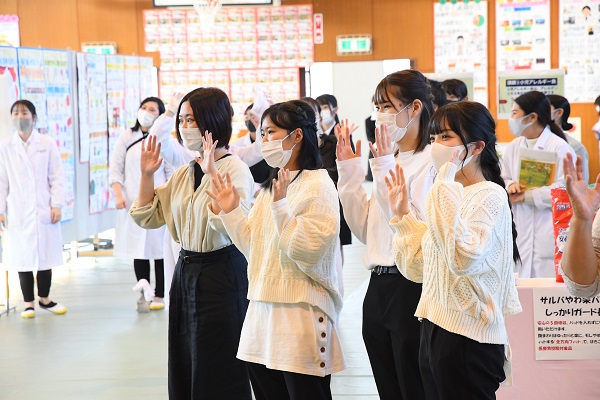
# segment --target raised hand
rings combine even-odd
[[[336,156],[337,160],[342,161],[347,160],[353,158],[361,158],[361,142],[359,139],[356,144],[356,153],[352,149],[350,136],[351,132],[357,128],[353,123],[351,127],[348,124],[347,118],[341,125],[336,125],[334,129],[335,134],[338,139],[336,146]]]
[[[215,158],[214,154],[217,147],[218,141],[213,142],[211,132],[205,131],[205,135],[201,137],[203,145],[203,155],[202,159],[196,157],[196,160],[201,167],[204,173],[208,175],[213,175],[218,173],[215,162]]]
[[[169,101],[168,106],[168,110],[172,112],[174,115],[176,114],[182,99],[185,95],[185,93],[176,91],[172,95]]]
[[[388,197],[391,209],[397,217],[401,219],[404,215],[408,214],[410,210],[409,205],[409,199],[408,190],[402,168],[397,163],[394,170],[390,169],[389,171],[390,177],[386,176],[385,179],[388,190]]]
[[[584,178],[582,158],[578,155],[576,163],[574,167],[572,154],[568,153],[563,160],[564,164],[564,173],[566,181],[566,186],[573,209],[573,217],[591,221],[596,211],[600,205],[600,174],[596,180],[596,184],[594,189],[590,189]]]
[[[161,144],[157,142],[156,136],[150,135],[148,138],[142,141],[142,146],[140,162],[141,171],[142,175],[151,176],[158,170],[161,165],[163,160],[160,157],[160,152]]]
[[[240,203],[240,196],[236,188],[232,185],[229,173],[226,173],[225,180],[223,180],[221,174],[217,172],[216,174],[211,176],[211,190],[206,190],[206,192],[218,205],[223,212],[228,213],[232,211],[238,207]],[[217,211],[213,207],[213,212]]]
[[[375,132],[376,143],[374,144],[369,142],[369,146],[374,157],[380,157],[388,155],[393,154],[393,150],[394,146],[389,136],[386,124],[378,126],[380,127],[376,127]]]
[[[276,202],[286,197],[287,193],[287,189],[290,183],[290,173],[288,169],[283,168],[278,171],[278,179],[273,179],[273,197],[272,201]]]

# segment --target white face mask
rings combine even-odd
[[[292,148],[288,150],[284,150],[282,145],[283,141],[289,137],[293,132],[292,130],[285,138],[278,140],[266,141],[268,142],[262,142],[261,150],[263,157],[268,165],[274,168],[283,168],[289,161],[292,155],[292,151],[296,144]]]
[[[190,150],[195,151],[202,152],[203,150],[202,136],[199,128],[179,128],[180,135],[182,139],[184,147]]]
[[[32,129],[33,123],[32,119],[28,118],[13,118],[12,121],[13,126],[17,131],[22,132],[28,132]]]
[[[510,132],[515,136],[517,137],[521,137],[525,129],[526,129],[530,126],[535,122],[531,122],[527,124],[524,124],[521,122],[531,114],[529,114],[525,116],[520,118],[509,118],[508,123]]]
[[[457,150],[464,149],[464,145],[452,146],[446,146],[442,144],[433,142],[431,146],[431,155],[433,164],[438,172],[444,164],[450,161],[452,154]],[[471,160],[474,156],[473,155],[466,158],[462,164],[463,169]],[[467,144],[467,149],[473,144],[475,143],[471,143]],[[462,152],[459,154],[459,158],[461,158]]]
[[[378,114],[377,110],[373,110],[371,114],[370,119],[372,121],[376,121],[377,119],[377,114]]]
[[[401,128],[397,126],[396,121],[397,115],[407,109],[412,104],[409,104],[406,106],[396,114],[391,114],[379,112],[377,113],[376,122],[376,127],[383,125],[387,125],[388,134],[391,140],[395,143],[400,141],[405,135],[408,127],[414,118],[411,118],[405,127]]]
[[[596,110],[599,114],[600,112],[600,106],[598,105],[596,105]]]
[[[141,126],[144,127],[151,127],[153,123],[156,119],[157,117],[146,110],[140,109],[138,111],[137,119]]]
[[[333,122],[334,118],[330,110],[322,110],[320,114],[322,119],[322,124],[328,126]]]

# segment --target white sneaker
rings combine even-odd
[[[39,301],[39,306],[43,309],[47,310],[55,314],[60,315],[64,314],[67,312],[67,308],[61,304],[59,303],[51,302],[47,305],[45,305],[40,302]]]
[[[24,318],[28,319],[36,317],[35,316],[35,311],[33,307],[29,307],[22,311],[21,313],[21,317]]]
[[[141,279],[133,286],[132,290],[141,292],[146,301],[149,302],[153,300],[154,296],[154,292],[149,283],[146,279]]]

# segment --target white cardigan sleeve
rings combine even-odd
[[[367,225],[369,206],[366,193],[362,185],[364,178],[364,172],[361,163],[361,158],[357,157],[347,160],[341,161],[337,161],[337,167],[339,176],[337,185],[339,197],[343,207],[345,219],[352,232],[362,243],[366,244],[367,238]]]
[[[61,156],[59,150],[54,141],[49,141],[49,149],[50,153],[48,171],[48,180],[50,188],[50,193],[51,197],[50,202],[52,208],[62,208],[65,204],[65,177],[63,172],[63,168]]]
[[[422,248],[422,239],[427,229],[426,224],[417,218],[412,211],[400,220],[395,215],[390,222],[392,228],[396,231],[393,241],[393,249],[395,262],[400,272],[408,279],[414,282],[423,283],[423,265],[424,267]]]
[[[219,216],[221,219],[222,223],[233,243],[244,255],[248,260],[250,253],[250,240],[251,236],[249,223],[245,211],[239,206],[228,214],[221,212]]]

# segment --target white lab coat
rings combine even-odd
[[[549,186],[528,190],[531,192],[532,204],[524,203],[513,204],[512,208],[517,232],[517,244],[522,263],[516,265],[516,270],[522,278],[554,277],[554,243],[550,189],[564,185],[563,159],[568,152],[575,157],[575,152],[567,142],[555,135],[546,127],[533,147],[534,150],[553,152],[558,156],[554,183]],[[519,137],[508,144],[503,154],[502,161],[502,177],[507,188],[513,183],[519,181],[519,148],[527,148],[527,141],[525,137]]]
[[[144,229],[139,227],[130,216],[128,210],[138,196],[141,177],[140,165],[141,151],[141,142],[137,143],[127,150],[128,146],[144,136],[140,130],[134,132],[127,130],[118,138],[111,156],[109,172],[109,184],[120,183],[126,204],[126,208],[117,211],[117,220],[115,234],[114,256],[137,259],[163,259],[164,253],[163,249],[164,233],[165,227],[154,229]],[[154,175],[154,188],[159,187],[165,183],[173,172],[173,168],[167,163],[163,162]]]
[[[24,271],[47,270],[63,264],[62,253],[62,235],[60,223],[51,224],[51,208],[62,208],[65,200],[64,177],[60,153],[53,139],[40,133],[34,129],[26,145],[16,133],[2,141],[0,145],[0,213],[6,216],[6,224],[4,232],[4,266],[8,271]]]

